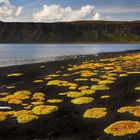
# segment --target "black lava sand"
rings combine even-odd
[[[26,124],[19,124],[14,118],[10,118],[5,121],[0,122],[0,140],[140,140],[140,133],[125,136],[121,137],[114,137],[110,135],[105,134],[103,130],[107,127],[112,123],[121,120],[131,120],[140,121],[140,118],[129,114],[121,114],[117,113],[117,109],[123,106],[132,105],[139,105],[135,101],[140,97],[133,88],[140,83],[140,74],[134,74],[126,77],[120,77],[112,84],[110,86],[111,89],[108,91],[101,91],[94,94],[94,99],[95,99],[92,103],[83,105],[75,105],[71,103],[69,98],[63,97],[64,101],[63,103],[58,104],[59,110],[53,113],[39,117],[39,119]],[[87,56],[79,58],[59,61],[26,65],[8,67],[0,68],[0,92],[13,92],[20,90],[28,90],[32,92],[42,92],[46,94],[46,99],[55,98],[59,97],[58,93],[67,91],[67,87],[46,86],[46,82],[36,84],[31,81],[38,79],[42,79],[42,77],[49,74],[53,74],[56,70],[57,71],[61,70],[60,66],[67,66],[70,64],[79,64],[85,60],[95,60],[103,58],[114,57],[121,55],[132,54],[140,53],[140,51],[127,51],[129,52],[110,53],[106,53],[95,56]],[[85,110],[94,107],[108,107],[108,115],[101,119],[86,119],[82,117]],[[6,77],[7,74],[19,72],[24,73],[22,77]],[[105,95],[105,93],[110,94],[111,98],[102,100],[100,97],[101,95]],[[16,85],[16,89],[6,89],[5,87],[11,85]],[[0,102],[0,106],[7,105],[9,104]],[[41,64],[45,66],[44,68],[40,68]],[[21,108],[17,108],[13,105],[17,110]],[[64,78],[60,79],[64,81]],[[70,81],[72,79],[66,79]],[[63,72],[65,73],[65,69]]]

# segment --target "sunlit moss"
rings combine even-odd
[[[134,115],[134,116],[139,117],[140,117],[140,106],[124,106],[126,107],[121,107],[121,108],[117,110],[117,112],[122,113],[126,113],[127,112]]]
[[[128,134],[133,134],[138,132],[139,130],[140,132],[140,123],[136,121],[132,121],[126,120],[128,121],[119,121],[112,124],[108,127],[105,129],[104,128],[104,132],[108,134],[112,134],[114,136],[124,136]]]
[[[110,97],[109,95],[105,95],[100,97],[102,98],[101,99],[111,98]]]
[[[93,82],[99,82],[101,80],[96,78],[94,78],[89,79]]]
[[[79,97],[81,98],[77,98],[70,101],[74,104],[77,104],[81,105],[82,104],[86,104],[91,103],[94,99],[91,97]]]
[[[102,80],[97,83],[103,85],[105,84],[109,84],[114,83],[114,81],[108,80]]]
[[[94,94],[95,92],[95,90],[87,89],[85,90],[81,90],[81,93],[86,94]]]
[[[105,115],[106,117],[107,112],[105,111],[108,109],[104,108],[90,108],[92,109],[87,109],[84,114],[83,117],[86,118],[96,118],[94,119],[103,118]]]
[[[138,99],[135,101],[140,103],[140,99]]]
[[[45,77],[44,79],[47,80],[51,80],[53,78],[49,77]]]
[[[139,86],[134,89],[136,90],[140,90],[140,86]]]
[[[32,115],[34,113],[30,110],[21,110],[17,111],[13,111],[12,110],[11,115],[13,115],[13,117],[17,117],[24,114],[25,115]]]
[[[19,123],[27,123],[33,121],[31,120],[35,120],[39,118],[38,116],[34,115],[28,115],[24,114],[17,117],[18,124]]]
[[[118,76],[123,77],[129,76],[126,74],[121,74]]]
[[[127,72],[127,74],[140,74],[140,71],[136,71],[134,72]]]
[[[18,91],[13,94],[16,95],[22,95],[20,94],[24,95],[27,95],[28,96],[32,94],[30,91],[26,90],[20,90],[22,91]]]
[[[44,103],[45,102],[37,101],[36,102],[32,102],[32,105],[36,105],[35,106],[39,105],[43,105]]]
[[[17,92],[16,92],[12,95],[8,95],[2,98],[0,98],[0,102],[1,101],[10,103],[19,104],[23,102],[19,100],[24,100],[30,98],[29,95],[30,92],[28,91],[19,91]]]
[[[118,78],[113,77],[109,77],[109,78],[106,79],[108,80],[114,81]]]
[[[76,90],[78,88],[74,86],[73,87],[69,87],[70,90]]]
[[[72,98],[76,98],[84,96],[86,94],[84,94],[80,92],[74,91],[71,91],[67,92],[58,94],[61,95],[66,95],[68,97]]]
[[[42,115],[49,114],[58,110],[58,107],[56,106],[50,106],[40,105],[42,106],[37,106],[32,109],[33,113],[37,115]]]
[[[28,109],[27,110],[32,108],[33,105],[28,105],[24,107],[24,109]]]
[[[22,100],[16,99],[12,99],[8,101],[8,104],[18,104],[16,105],[21,104],[23,103]]]
[[[14,89],[16,87],[14,86],[8,86],[5,88],[10,89]]]
[[[40,101],[45,99],[45,94],[43,93],[37,92],[39,93],[34,93],[32,99],[39,100],[40,100]]]
[[[91,88],[91,89],[96,90],[108,90],[111,89],[107,86],[103,85],[93,85]]]
[[[61,76],[65,77],[70,76],[70,74],[64,74]]]
[[[12,74],[8,74],[7,77],[15,77],[23,75],[23,73],[14,73]]]
[[[51,103],[60,103],[64,101],[61,99],[50,99],[46,102]]]
[[[0,96],[5,96],[9,94],[8,92],[2,92],[4,93],[0,93]]]
[[[37,83],[42,83],[44,81],[42,80],[35,80],[32,82]]]
[[[6,119],[7,114],[4,112],[0,112],[0,121],[5,121]]]
[[[87,81],[89,79],[85,78],[78,78],[73,81]]]
[[[24,100],[29,98],[32,93],[30,91],[26,90],[20,90],[22,91],[18,91],[14,93],[14,96],[19,99]]]
[[[8,116],[13,116],[15,112],[16,111],[8,111],[3,113],[7,114],[5,115]]]
[[[73,87],[77,87],[78,85],[74,83],[71,83],[67,81],[55,80],[51,80],[53,81],[49,81],[47,84],[47,85],[51,85],[64,86]]]
[[[67,93],[59,93],[60,97],[61,96],[67,95]]]
[[[89,86],[82,86],[77,89],[79,90],[84,90],[89,88]]]
[[[105,70],[113,70],[115,68],[113,67],[104,67]]]
[[[59,77],[61,75],[57,74],[52,74],[48,76],[54,78],[55,77]]]

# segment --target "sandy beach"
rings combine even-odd
[[[49,62],[7,67],[0,68],[0,108],[0,117],[0,139],[3,140],[44,140],[129,140],[140,140],[140,134],[139,129],[132,134],[125,132],[125,134],[113,136],[113,134],[105,132],[105,129],[115,122],[124,121],[140,122],[140,116],[139,112],[140,98],[138,87],[140,87],[140,50],[135,51],[131,51],[111,53],[103,53],[96,55],[90,55],[58,61]],[[48,113],[42,112],[37,112],[35,107],[39,107],[40,106],[52,106],[56,108]],[[101,108],[104,110],[97,110],[96,112],[100,111],[99,116],[93,113],[90,117],[83,114],[88,110],[86,109],[97,109]],[[120,108],[127,106],[136,107],[137,115],[133,110],[121,112]],[[14,93],[19,91],[28,91],[28,94],[25,99],[21,98]],[[21,120],[20,118],[23,114],[33,118],[29,120]],[[17,115],[18,111],[22,111],[27,109],[28,113]],[[38,96],[35,96],[35,93],[43,93]],[[83,100],[85,96],[88,100]],[[29,110],[31,114],[28,114]],[[11,108],[4,108],[9,107]]]

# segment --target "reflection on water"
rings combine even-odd
[[[49,60],[55,59],[55,57],[65,56],[74,55],[79,55],[96,54],[102,52],[113,52],[129,50],[135,50],[140,49],[140,44],[80,44],[52,44],[54,45],[46,44],[0,44],[0,67],[5,66],[23,64],[27,63],[42,62]]]

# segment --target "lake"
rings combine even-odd
[[[140,44],[0,44],[0,67],[15,65],[26,64],[39,62],[43,62],[47,61],[54,60],[59,57],[65,56],[76,55],[84,55],[97,54],[103,52],[116,52],[130,50],[136,50],[140,49]]]

